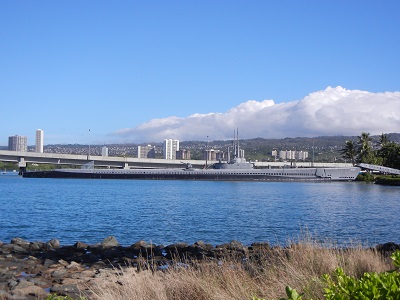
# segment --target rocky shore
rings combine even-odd
[[[178,243],[166,246],[162,245],[156,245],[141,241],[127,247],[121,246],[115,238],[111,236],[104,239],[101,243],[90,245],[83,242],[78,242],[73,245],[61,246],[57,239],[53,239],[47,242],[30,242],[20,238],[13,238],[10,243],[0,242],[0,299],[45,299],[50,293],[75,298],[82,296],[90,298],[90,288],[119,270],[119,268],[130,267],[140,269],[164,270],[174,262],[189,262],[193,260],[218,261],[225,258],[235,258],[240,259],[257,257],[258,253],[272,250],[276,251],[285,250],[278,247],[273,248],[267,243],[255,243],[250,246],[245,246],[237,241],[215,246],[199,241],[191,245],[184,243]],[[399,244],[387,243],[376,246],[376,250],[385,254],[389,254],[395,250],[400,248]]]

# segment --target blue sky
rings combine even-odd
[[[243,138],[351,134],[367,130],[371,132],[398,131],[400,121],[394,112],[399,108],[400,72],[400,1],[99,1],[5,1],[0,1],[0,98],[1,102],[0,145],[7,145],[7,137],[15,134],[28,136],[28,144],[34,144],[34,131],[39,128],[45,130],[45,144],[64,143],[159,142],[166,138],[194,139],[229,138],[235,126],[240,126]],[[318,130],[312,130],[303,123],[310,119],[310,113],[296,115],[299,105],[313,99],[312,95],[320,95],[318,112],[324,111],[335,121],[334,111],[343,116],[337,108],[327,111],[327,107],[349,105],[349,111],[357,114],[354,95],[367,95],[368,100],[357,104],[367,106],[383,103],[389,107],[376,125],[351,124],[331,130],[329,123]],[[286,120],[296,118],[300,122],[281,123],[279,132],[262,128],[275,128],[263,119],[286,114]],[[242,120],[237,110],[244,107],[243,113],[252,117]],[[193,115],[202,117],[193,122]],[[379,105],[371,113],[380,109]],[[358,117],[349,113],[348,117]]]

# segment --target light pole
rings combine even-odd
[[[209,137],[207,134],[207,138],[206,153],[206,169],[208,165],[207,166],[208,158],[208,153],[209,155],[208,151]]]
[[[90,139],[88,142],[88,161],[90,158]],[[89,132],[90,134],[90,130],[89,128]]]

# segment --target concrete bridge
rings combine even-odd
[[[391,174],[396,175],[400,175],[400,170],[382,166],[369,164],[364,163],[360,163],[358,166],[365,169],[373,171],[377,171],[381,173]]]
[[[13,162],[18,163],[19,168],[22,170],[26,168],[27,163],[36,164],[72,165],[83,165],[93,161],[95,167],[126,168],[165,168],[182,167],[182,162],[192,164],[193,167],[197,168],[201,168],[205,166],[206,162],[205,160],[175,160],[121,157],[85,155],[64,154],[10,151],[0,150],[0,161],[7,162]],[[353,165],[349,163],[321,163],[301,162],[296,162],[297,167],[350,167]],[[290,165],[290,162],[255,162],[255,167],[266,168],[276,168]],[[217,161],[208,161],[207,164],[210,165]]]

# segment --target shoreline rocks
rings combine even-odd
[[[82,242],[77,242],[73,245],[62,246],[56,238],[46,242],[30,242],[20,238],[13,238],[10,243],[0,242],[0,299],[44,299],[51,293],[78,298],[82,292],[90,294],[89,286],[97,279],[102,278],[109,272],[115,272],[118,267],[134,267],[138,270],[149,269],[153,270],[165,268],[173,261],[217,261],[230,258],[241,260],[247,258],[256,258],[262,253],[284,250],[284,248],[272,247],[267,243],[261,242],[246,246],[238,241],[234,241],[216,246],[199,241],[191,245],[184,243],[177,243],[165,246],[148,243],[144,241],[139,241],[129,246],[121,246],[115,237],[111,236],[106,238],[100,243],[92,245]],[[375,250],[385,255],[390,255],[395,249],[400,249],[400,245],[392,242],[376,246]]]

